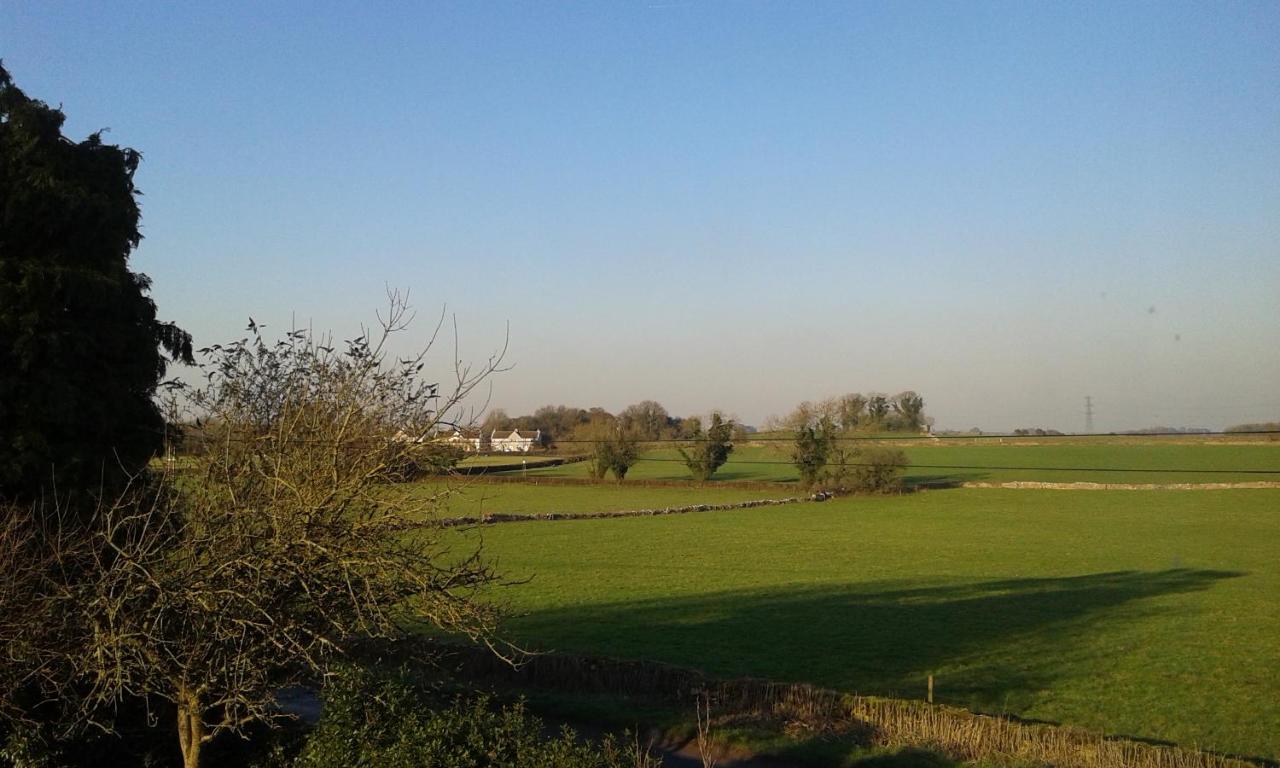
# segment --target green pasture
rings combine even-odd
[[[530,647],[660,660],[700,668],[716,675],[752,675],[868,693],[922,698],[927,674],[936,675],[938,699],[962,706],[1096,728],[1108,732],[1274,758],[1280,755],[1280,515],[1280,490],[1106,491],[949,490],[894,497],[856,497],[827,502],[688,515],[495,526],[484,530],[484,547],[507,577],[532,580],[494,595],[514,609],[505,631]]]
[[[519,466],[524,462],[530,467],[540,466],[556,460],[555,458],[540,454],[525,454],[511,453],[509,454],[494,454],[472,455],[466,456],[458,463],[458,467],[501,466]]]
[[[988,442],[974,445],[950,445],[946,444],[911,446],[905,449],[912,466],[906,475],[914,481],[979,481],[1002,482],[1026,480],[1056,482],[1151,483],[1280,481],[1280,444],[1205,443],[1162,443],[1158,442],[1115,444],[1095,443],[1000,444]]]
[[[728,487],[699,488],[623,486],[610,482],[587,485],[540,485],[533,483],[487,483],[482,480],[463,481],[450,484],[454,492],[442,497],[441,516],[479,517],[485,514],[587,513],[677,507],[698,504],[726,504],[761,499],[789,497],[796,489],[784,487],[775,492]],[[420,497],[438,494],[446,487],[439,483],[423,482],[404,489]]]
[[[904,475],[908,483],[981,481],[998,482],[1014,481],[1144,483],[1280,481],[1280,443],[1206,442],[1168,442],[1152,441],[1119,443],[1091,442],[1036,443],[1021,441],[954,444],[944,441],[907,443],[903,449],[912,465]],[[771,481],[794,482],[799,478],[791,463],[789,442],[738,446],[712,481]],[[647,451],[627,476],[634,479],[678,480],[691,478],[674,447]],[[537,469],[536,476],[587,478],[587,463]]]
[[[775,447],[738,446],[727,462],[713,477],[713,481],[770,481],[795,482],[798,476],[785,451]],[[690,473],[683,463],[677,449],[673,447],[643,451],[640,460],[628,471],[627,480],[691,480]],[[590,462],[584,461],[570,464],[527,471],[529,477],[567,477],[584,479],[589,477]]]

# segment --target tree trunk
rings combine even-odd
[[[203,719],[203,709],[200,704],[199,697],[184,688],[179,694],[177,705],[177,721],[179,740],[184,768],[200,768],[200,752],[204,742],[205,730]]]

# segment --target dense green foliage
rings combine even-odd
[[[623,429],[638,439],[647,441],[676,438],[692,438],[699,421],[696,417],[672,417],[661,404],[651,400],[644,400],[627,407],[615,415],[597,406],[587,409],[562,405],[548,405],[540,407],[531,414],[513,417],[500,408],[490,410],[486,415],[481,427],[484,432],[516,429],[541,431],[543,447],[554,444],[564,447],[580,447],[591,442],[599,422],[607,422]]]
[[[612,423],[597,423],[591,433],[590,454],[586,463],[592,478],[601,481],[609,472],[613,473],[617,482],[622,482],[639,457],[640,449],[634,436]]]
[[[1096,491],[952,490],[887,497],[850,497],[826,502],[708,514],[503,526],[484,529],[485,546],[511,579],[533,577],[529,583],[503,592],[518,615],[507,624],[514,638],[533,647],[662,660],[725,675],[746,674],[787,681],[809,681],[852,691],[921,697],[927,674],[937,675],[937,696],[945,702],[1244,753],[1280,756],[1275,723],[1280,713],[1272,693],[1280,684],[1280,615],[1274,609],[1280,578],[1274,543],[1280,539],[1280,491]]]
[[[541,721],[527,713],[522,703],[497,708],[487,697],[461,698],[449,701],[425,693],[402,679],[388,677],[378,678],[368,672],[351,671],[337,677],[325,690],[323,714],[293,764],[297,768],[354,768],[361,765],[387,768],[630,768],[635,765],[611,739],[600,748],[578,740],[572,731],[564,730],[556,737],[546,737]]]
[[[708,481],[714,474],[728,459],[733,450],[732,437],[735,425],[733,421],[723,419],[720,413],[716,412],[711,415],[711,423],[704,434],[699,426],[694,436],[693,444],[687,449],[679,449],[680,454],[694,479],[701,481]]]
[[[128,256],[141,240],[134,175],[141,156],[133,150],[103,143],[98,133],[76,143],[62,136],[63,113],[25,95],[0,67],[0,497],[30,498],[55,488],[60,492],[113,487],[142,468],[162,444],[165,423],[152,399],[167,364],[159,349],[190,360],[191,339],[174,325],[157,322],[155,304],[148,298],[149,278],[128,269]]]
[[[865,445],[848,451],[839,446],[834,449],[825,474],[824,484],[833,490],[840,492],[867,493],[884,493],[901,490],[901,474],[908,464],[907,456],[901,449],[879,445]]]
[[[833,447],[833,429],[829,420],[823,418],[817,424],[801,426],[797,431],[792,456],[792,460],[798,470],[800,484],[806,488],[816,486],[822,477]]]
[[[795,432],[807,427],[814,427],[824,424],[828,430],[845,434],[883,432],[919,432],[931,421],[925,416],[923,396],[909,390],[890,396],[878,393],[850,393],[817,401],[803,401],[784,417],[770,417],[766,422],[766,430],[784,430]]]

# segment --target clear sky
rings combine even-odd
[[[161,314],[192,330],[199,345],[237,338],[248,316],[282,329],[293,318],[349,336],[382,302],[385,285],[409,289],[422,314],[456,313],[465,357],[485,357],[510,321],[510,371],[495,380],[493,402],[515,413],[553,402],[613,409],[651,397],[680,415],[722,407],[753,423],[806,399],[852,391],[918,389],[941,427],[1083,429],[1083,396],[1094,396],[1098,430],[1165,425],[1209,426],[1280,417],[1280,3],[768,2],[396,3],[8,3],[0,4],[0,55],[21,88],[66,110],[71,136],[109,127],[108,140],[141,150],[145,241],[133,263],[152,277]]]

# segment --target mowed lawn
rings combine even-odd
[[[533,647],[662,660],[725,675],[753,675],[788,681],[806,681],[855,692],[923,697],[927,675],[935,674],[939,700],[986,711],[1003,712],[1244,754],[1280,757],[1280,507],[1280,491],[1047,491],[975,490],[934,491],[899,497],[856,497],[821,503],[664,517],[497,526],[484,530],[484,546],[506,576],[533,580],[497,593],[517,611],[507,624],[509,635]]]
[[[903,448],[911,464],[905,474],[906,482],[1023,481],[1066,482],[1147,483],[1280,481],[1280,443],[1165,443],[1155,441],[1119,444],[1070,442],[1034,444],[989,442],[976,444],[920,443]],[[799,476],[790,461],[790,444],[781,441],[776,444],[739,446],[712,480],[721,482],[738,480],[795,482]],[[687,480],[690,476],[675,448],[647,451],[627,476],[634,479]],[[581,463],[529,471],[530,476],[587,477],[587,463]]]
[[[795,495],[795,489],[783,486],[776,492],[728,487],[720,488],[656,488],[621,486],[611,482],[598,484],[565,486],[528,483],[491,483],[464,480],[450,484],[456,491],[442,499],[439,515],[458,517],[479,517],[485,514],[585,513],[680,507],[699,504],[727,504],[762,499],[785,498]],[[438,494],[444,487],[438,483],[425,482],[401,488],[419,496]]]

